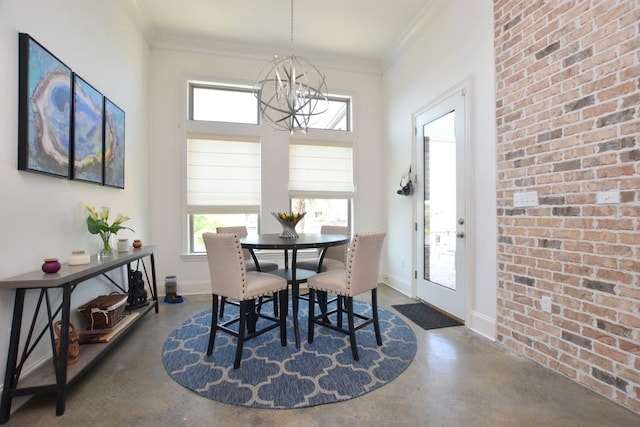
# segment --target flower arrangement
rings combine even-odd
[[[87,205],[86,208],[89,215],[86,219],[88,230],[92,234],[99,234],[103,245],[100,255],[107,256],[113,254],[113,249],[110,242],[111,236],[117,234],[118,231],[125,229],[134,230],[129,227],[120,225],[131,218],[128,217],[118,213],[118,215],[111,225],[108,222],[110,211],[109,207],[101,207],[99,213],[93,205]]]
[[[295,227],[300,220],[306,215],[306,212],[273,212],[272,214],[279,222],[283,226],[283,230],[279,237],[286,238],[295,238],[299,237],[296,231],[295,232]]]

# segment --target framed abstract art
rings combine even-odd
[[[125,112],[105,96],[104,104],[104,185],[120,188],[124,188],[125,135]]]
[[[76,74],[74,74],[73,112],[73,135],[72,156],[73,160],[72,179],[101,184],[103,183],[103,154],[104,96],[92,86]]]
[[[18,146],[18,169],[60,177],[69,178],[70,170],[72,91],[72,70],[27,34],[19,33],[19,65]]]

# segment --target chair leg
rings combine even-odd
[[[214,345],[215,335],[217,331],[217,321],[218,319],[216,315],[218,311],[218,295],[214,294],[212,296],[212,317],[210,329],[210,333],[208,346],[207,350],[207,354],[209,357],[212,353]]]
[[[286,313],[281,311],[279,318],[280,322],[280,328],[281,346],[287,346],[286,327],[287,329],[286,320]],[[288,287],[278,293],[280,300],[280,305],[283,306],[288,298]],[[274,302],[274,316],[276,312],[277,308],[276,302],[278,302],[274,294],[273,300]]]
[[[226,301],[226,297],[221,297],[220,307],[219,312],[219,318],[221,318],[222,319],[224,315],[224,309]],[[218,311],[217,310],[213,312],[214,314]]]
[[[238,369],[240,365],[241,361],[245,335],[247,319],[247,313],[249,309],[249,304],[255,304],[255,300],[244,300],[240,302],[240,310],[238,330],[237,344],[235,357],[234,364],[234,369]]]
[[[337,312],[337,326],[340,328],[344,327],[343,326],[343,315],[344,309],[343,311],[345,297],[341,296],[342,295],[337,295],[336,304],[337,304],[336,308]]]
[[[307,339],[308,343],[313,343],[314,335],[314,317],[315,295],[315,290],[309,287],[308,299],[309,297],[308,308],[308,335]]]
[[[374,321],[374,325],[376,340],[378,346],[382,345],[382,340],[381,335],[378,315],[377,300],[377,288],[373,288],[371,292],[372,306],[372,312]]]
[[[352,354],[355,361],[359,361],[355,331],[355,327],[353,307],[353,297],[349,296],[345,297],[345,301],[346,305],[348,322],[348,330],[350,339]]]

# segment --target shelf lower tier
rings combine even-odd
[[[114,337],[109,342],[103,343],[80,344],[80,357],[77,363],[67,366],[67,384],[71,383],[95,363],[115,345],[143,318],[145,314],[155,308],[155,301],[151,300],[149,304],[131,312],[138,312],[138,316],[134,319]],[[32,395],[36,393],[38,388],[49,388],[56,385],[56,377],[53,362],[50,360],[37,368],[19,380],[17,388],[12,393],[14,396],[24,394]]]

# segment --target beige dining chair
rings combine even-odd
[[[353,358],[356,362],[359,358],[355,332],[373,323],[377,344],[382,346],[382,341],[378,319],[377,298],[378,275],[381,254],[385,233],[356,233],[347,256],[345,268],[332,270],[316,274],[308,279],[309,295],[308,344],[313,343],[315,324],[321,325],[345,334],[349,335]],[[336,308],[316,316],[314,312],[315,305],[320,303],[316,302],[315,292],[324,292],[337,295]],[[354,313],[353,297],[367,291],[371,291],[372,316],[368,317],[363,313]],[[346,310],[348,328],[343,328],[343,314]],[[335,314],[335,322],[329,321]],[[355,324],[355,318],[359,319],[358,325]]]
[[[274,262],[262,260],[258,260],[259,270],[256,266],[256,264],[249,250],[243,248],[242,251],[246,269],[248,271],[259,271],[264,272],[273,271],[278,269],[278,264]],[[216,228],[216,233],[222,233],[235,234],[239,237],[245,237],[249,234],[246,226],[222,226]],[[220,304],[219,317],[223,319],[225,305],[227,302],[225,298],[223,298]],[[274,315],[277,315],[278,310],[276,301],[274,298]],[[260,306],[265,302],[261,297],[259,304]]]
[[[318,268],[322,251],[322,249],[317,249],[317,255],[313,258],[305,259],[297,261],[296,264],[297,268],[312,270],[317,272],[330,270],[344,268],[345,264],[345,256],[348,245],[348,243],[341,245],[328,247],[324,257],[322,260],[322,265],[320,271]],[[322,224],[320,232],[323,234],[333,234],[350,235],[350,228],[345,226],[323,225]]]
[[[215,228],[217,233],[223,233],[236,234],[240,237],[245,237],[249,234],[246,226],[223,226]],[[258,270],[249,250],[244,248],[242,250],[247,270],[248,271],[254,271]],[[265,272],[272,271],[278,269],[278,264],[274,262],[262,260],[258,260],[259,266],[259,271]]]
[[[276,317],[264,314],[256,311],[255,300],[260,297],[278,295],[283,307],[288,297],[288,289],[287,282],[284,278],[266,273],[254,271],[247,271],[242,253],[242,249],[237,234],[213,233],[202,233],[208,259],[212,294],[212,316],[207,355],[211,355],[214,348],[215,335],[219,329],[237,338],[237,343],[233,369],[239,368],[241,362],[243,346],[245,341],[278,327],[280,328],[281,345],[286,347],[286,312],[280,309],[280,316]],[[239,304],[239,314],[230,320],[220,324],[217,315],[219,297],[235,299]],[[257,330],[257,319],[264,319],[268,321]],[[237,324],[237,329],[230,326]]]

